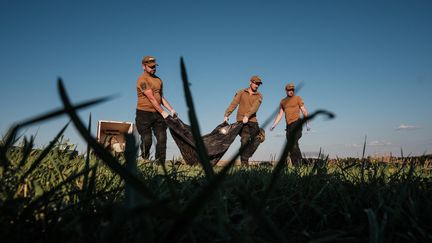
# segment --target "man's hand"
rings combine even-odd
[[[273,131],[275,127],[275,125],[272,125],[270,129],[270,131]]]
[[[164,110],[161,114],[164,119],[165,119],[170,115]]]
[[[174,118],[176,118],[178,116],[177,112],[173,109],[169,112],[171,112],[171,116]]]
[[[308,131],[312,130],[311,129],[311,128],[308,122],[306,125],[307,132]]]
[[[249,123],[248,122],[248,118],[249,117],[245,116],[243,118],[243,124]]]
[[[224,118],[224,122],[228,123],[228,117],[226,115]]]

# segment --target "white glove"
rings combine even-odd
[[[170,115],[164,110],[161,114],[164,119],[165,119]]]
[[[226,115],[224,118],[224,122],[227,122],[228,124],[228,117]]]
[[[175,118],[178,116],[177,112],[173,109],[171,111],[171,115],[174,119]]]
[[[245,116],[243,118],[243,124],[249,123],[248,122],[248,118],[249,117]]]

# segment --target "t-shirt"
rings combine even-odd
[[[163,88],[163,84],[162,80],[158,77],[154,75],[152,75],[146,72],[145,72],[138,78],[136,86],[137,92],[137,109],[140,110],[152,112],[156,112],[156,110],[148,98],[144,93],[145,90],[151,89],[155,98],[160,105],[162,103],[163,91],[162,93]]]
[[[280,106],[283,110],[285,113],[285,117],[287,124],[292,124],[290,123],[294,122],[300,118],[300,107],[304,106],[304,102],[300,96],[293,96],[291,97],[287,97],[281,100],[280,105]]]

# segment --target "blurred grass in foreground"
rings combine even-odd
[[[352,159],[341,160],[336,164],[330,164],[325,160],[317,160],[308,165],[295,168],[290,166],[285,168],[266,201],[262,201],[266,186],[271,179],[274,166],[232,167],[215,193],[204,204],[188,227],[178,235],[177,242],[203,241],[214,242],[266,242],[280,238],[286,241],[345,241],[400,242],[404,241],[423,242],[431,240],[432,192],[432,181],[430,171],[421,165],[424,158],[412,158],[410,163],[403,164],[389,163],[382,164]],[[147,201],[138,196],[133,207],[129,207],[125,190],[125,182],[92,154],[88,170],[84,170],[85,158],[81,155],[74,157],[54,146],[37,167],[25,179],[21,179],[32,163],[25,163],[19,168],[24,148],[9,149],[6,156],[13,159],[8,169],[1,167],[0,226],[2,238],[8,242],[85,241],[89,240],[97,242],[109,240],[139,242],[160,242],[166,239],[168,231],[197,192],[208,184],[204,171],[201,167],[168,163],[165,169],[148,161],[140,161],[137,165],[138,176],[158,199]],[[27,160],[34,161],[42,152],[33,150]],[[86,186],[83,182],[85,173],[91,178]],[[125,159],[120,159],[119,163],[125,166]],[[215,168],[216,173],[223,168]]]
[[[97,143],[86,126],[76,114],[77,110],[108,100],[101,98],[74,105],[68,97],[60,78],[57,87],[64,107],[14,125],[0,143],[0,231],[2,242],[116,242],[336,242],[432,242],[432,181],[430,171],[430,157],[401,158],[400,163],[382,163],[365,159],[340,159],[331,161],[326,158],[310,160],[308,164],[300,167],[287,166],[284,159],[292,145],[288,142],[282,149],[282,155],[275,165],[240,167],[234,166],[236,155],[223,167],[210,167],[204,149],[200,149],[201,166],[192,167],[171,162],[159,167],[148,161],[137,161],[137,148],[133,136],[126,136],[126,151],[123,157],[116,157]],[[61,148],[63,135],[66,125],[46,148],[39,150],[33,149],[34,137],[24,138],[18,147],[19,129],[66,114],[70,117],[73,124],[88,144],[87,155],[77,155],[72,148]],[[196,118],[184,63],[181,58],[182,77],[190,116]],[[200,143],[201,136],[196,119],[191,119],[194,132],[194,139]],[[317,115],[334,116],[326,111],[317,111],[306,119],[312,119]]]

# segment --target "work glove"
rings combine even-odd
[[[178,114],[177,113],[173,108],[171,111],[171,115],[173,118],[177,118]]]
[[[164,110],[161,114],[164,119],[165,119],[169,116],[168,112],[167,112]]]
[[[249,123],[248,122],[248,118],[249,117],[245,116],[243,118],[243,124]]]

